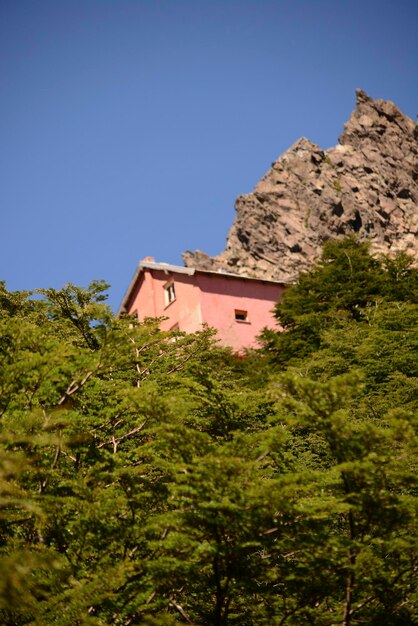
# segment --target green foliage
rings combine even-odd
[[[351,240],[327,245],[322,263],[288,292],[276,311],[286,333],[268,333],[267,349],[240,359],[215,345],[210,329],[193,335],[159,331],[159,320],[137,321],[131,317],[115,318],[105,304],[104,284],[95,281],[86,291],[68,284],[63,290],[39,290],[42,299],[0,288],[0,622],[5,625],[142,624],[153,626],[188,624],[290,626],[311,625],[412,624],[417,622],[416,460],[417,452],[416,272],[405,258],[373,260],[364,245]]]
[[[417,303],[418,289],[418,271],[412,265],[412,259],[403,253],[392,259],[376,259],[370,255],[368,244],[357,241],[354,237],[339,241],[329,241],[325,244],[321,261],[311,272],[301,275],[299,283],[289,288],[276,306],[276,318],[286,332],[280,334],[267,330],[263,334],[265,346],[273,357],[273,361],[283,364],[302,359],[321,346],[323,332],[330,327],[342,328],[348,321],[362,322],[367,323],[371,310],[383,302],[406,302]]]

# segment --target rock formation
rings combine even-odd
[[[417,202],[418,198],[418,127],[391,102],[371,99],[365,92],[358,90],[356,107],[339,140],[339,144],[324,151],[306,138],[301,138],[277,160],[251,193],[239,196],[235,205],[237,216],[228,237],[226,250],[216,257],[210,257],[201,251],[187,252],[183,255],[185,265],[289,281],[294,280],[300,272],[308,269],[319,256],[323,242],[330,238],[357,233],[360,239],[369,239],[374,252],[395,252],[401,250],[416,255],[418,250],[417,228],[418,224]]]

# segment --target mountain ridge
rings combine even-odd
[[[393,253],[404,251],[416,257],[418,252],[417,228],[418,224],[418,126],[390,101],[372,99],[360,88],[356,92],[356,106],[344,128],[337,145],[324,150],[304,136],[299,139],[275,161],[251,193],[238,196],[235,205],[236,217],[228,236],[225,250],[214,258],[200,251],[186,251],[183,255],[185,266],[216,270],[223,269],[237,273],[288,281],[296,280],[300,272],[307,271],[320,256],[323,243],[328,239],[347,236],[354,233],[362,240],[369,239],[373,253]]]

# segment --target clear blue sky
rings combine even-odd
[[[325,147],[334,145],[355,103],[355,89],[360,86],[373,97],[393,100],[404,112],[414,118],[417,99],[417,2],[411,0],[0,0],[0,197],[1,217],[0,276],[11,290],[62,286],[69,281],[85,287],[92,279],[103,278],[111,284],[109,303],[116,309],[130,281],[138,260],[150,254],[160,261],[180,264],[183,250],[198,248],[215,255],[224,248],[227,233],[233,222],[235,196],[249,192],[275,159],[302,135]]]

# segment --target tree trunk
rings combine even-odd
[[[356,555],[353,549],[350,547],[349,555],[350,571],[346,583],[346,591],[344,608],[342,626],[349,626],[351,619],[351,610],[353,591],[354,590],[355,576],[354,569],[356,561]],[[353,541],[355,532],[353,514],[350,510],[348,517],[349,517],[350,537]]]

